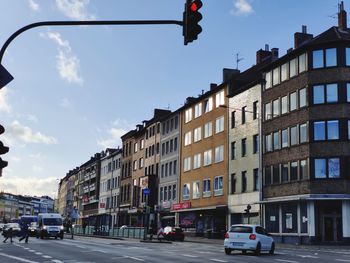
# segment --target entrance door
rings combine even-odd
[[[330,241],[337,241],[335,240],[334,239],[334,222],[333,217],[324,217],[324,240],[329,242]]]
[[[323,219],[324,223],[323,234],[323,240],[327,242],[332,242],[341,241],[342,235],[342,226],[341,217],[334,215],[325,215]]]

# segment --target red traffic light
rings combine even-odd
[[[192,3],[190,8],[191,10],[191,11],[195,12],[199,9],[198,8],[196,3]]]
[[[201,8],[203,4],[202,5],[202,1],[196,0],[194,0],[194,1],[190,3],[190,10],[194,12],[196,12]]]

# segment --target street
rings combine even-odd
[[[276,255],[272,256],[264,254],[258,257],[250,253],[243,255],[239,252],[234,252],[230,255],[225,255],[222,245],[216,244],[209,244],[186,242],[175,242],[171,244],[165,243],[142,243],[137,240],[120,240],[102,239],[83,237],[75,237],[75,240],[68,239],[58,240],[52,239],[42,240],[31,237],[28,244],[18,242],[18,239],[14,239],[14,243],[0,243],[0,253],[1,263],[28,262],[26,263],[43,262],[67,263],[70,262],[121,262],[125,263],[140,262],[189,262],[193,263],[198,262],[266,262],[283,262],[288,263],[311,262],[350,262],[350,250],[346,247],[326,247],[322,249],[315,247],[277,246]]]

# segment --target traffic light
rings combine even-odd
[[[9,151],[9,147],[4,146],[2,142],[0,140],[0,154],[4,154],[8,152]],[[7,161],[2,160],[1,156],[0,158],[0,176],[1,178],[2,170],[3,168],[7,167],[8,163]],[[4,133],[5,130],[3,126],[1,124],[0,126],[0,134]]]
[[[244,211],[248,214],[250,212],[251,206],[248,204],[246,209]]]
[[[193,41],[197,39],[199,34],[202,32],[202,28],[198,23],[202,18],[202,16],[199,10],[202,6],[203,5],[201,0],[186,0],[185,9],[184,13],[183,14],[183,26],[184,44],[187,45],[188,43]]]

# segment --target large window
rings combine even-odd
[[[212,110],[213,105],[213,101],[212,97],[210,97],[204,101],[204,113],[206,113]]]
[[[214,194],[215,196],[222,195],[223,195],[223,178],[222,176],[218,176],[214,178]]]
[[[192,194],[192,198],[195,199],[201,198],[200,197],[200,181],[197,181],[193,182]]]
[[[339,178],[340,176],[340,159],[338,158],[324,158],[322,159],[314,159],[314,176],[316,179],[329,178]]]
[[[201,154],[199,153],[200,154],[195,154],[193,158],[193,169],[196,169],[201,167]]]
[[[194,129],[194,142],[196,142],[200,140],[201,140],[201,127],[197,127],[199,128]]]
[[[186,110],[185,113],[185,123],[187,123],[192,120],[192,108],[190,108]]]
[[[277,99],[273,101],[273,117],[276,117],[280,115],[280,110],[279,99]]]
[[[307,106],[307,99],[306,92],[306,88],[302,88],[304,89],[300,89],[299,92],[299,107],[301,108]]]
[[[288,96],[285,96],[281,98],[281,114],[284,114],[288,112]]]
[[[314,122],[314,140],[316,141],[329,140],[335,140],[339,139],[339,121],[337,120],[331,120],[327,121],[318,121]]]
[[[190,130],[189,132],[185,133],[185,137],[184,146],[190,145],[191,144],[191,140],[192,134]]]
[[[183,200],[189,200],[190,196],[190,185],[191,184],[187,183],[183,185]]]
[[[212,136],[212,122],[207,122],[209,123],[205,123],[204,128],[204,138],[208,138],[208,137]]]
[[[303,123],[305,124],[300,124],[299,129],[299,133],[300,143],[302,143],[307,142],[308,138],[307,123]]]
[[[328,48],[330,49],[321,50],[317,50],[313,51],[313,67],[314,69],[326,67],[330,67],[337,66],[337,55],[336,48]]]
[[[224,160],[224,146],[222,145],[215,148],[215,163],[220,162]]]
[[[265,103],[265,120],[267,120],[271,119],[271,113],[272,115],[271,108],[271,103],[267,103],[266,105]]]
[[[289,146],[288,139],[288,128],[283,130],[282,131],[282,148],[288,147]]]
[[[211,149],[204,152],[204,164],[202,165],[206,166],[211,164],[212,162],[212,151]]]
[[[224,91],[222,91],[216,94],[216,107],[217,109],[220,105],[224,105],[225,103]]]
[[[331,103],[338,102],[338,85],[334,83],[333,84],[319,85],[314,86],[313,89],[313,102],[314,104],[318,104]]]
[[[195,105],[195,109],[194,118],[196,118],[202,115],[202,103],[199,103]]]
[[[206,179],[204,180],[203,181],[203,197],[210,197],[211,195],[211,188],[210,179]]]
[[[224,116],[222,116],[216,119],[215,133],[218,133],[224,131]]]
[[[191,157],[186,157],[188,158],[184,158],[184,172],[191,170]]]

